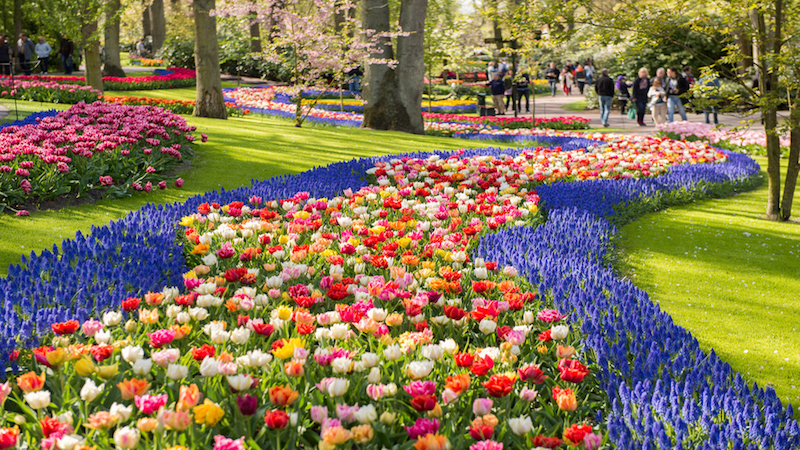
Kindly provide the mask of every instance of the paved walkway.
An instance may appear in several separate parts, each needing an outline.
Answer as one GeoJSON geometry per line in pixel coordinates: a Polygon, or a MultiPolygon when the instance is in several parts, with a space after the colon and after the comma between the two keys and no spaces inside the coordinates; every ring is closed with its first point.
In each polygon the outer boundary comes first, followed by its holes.
{"type": "MultiPolygon", "coordinates": [[[[567,96],[560,92],[555,97],[543,96],[535,98],[535,113],[537,118],[549,118],[563,116],[577,116],[591,119],[591,125],[595,128],[601,128],[600,111],[596,109],[577,112],[565,110],[564,105],[586,99],[581,95],[575,95],[567,96]]],[[[635,120],[628,119],[626,115],[620,114],[620,109],[612,109],[609,119],[610,128],[621,129],[623,133],[650,134],[655,134],[656,130],[650,115],[647,115],[645,122],[648,126],[640,127],[635,120]]],[[[719,115],[719,122],[726,127],[744,126],[748,120],[754,120],[750,129],[757,131],[763,131],[763,126],[760,122],[760,115],[745,117],[734,114],[727,113],[719,115]]],[[[700,114],[687,112],[688,122],[705,123],[705,114],[700,114]]],[[[531,113],[521,113],[521,117],[530,117],[531,113]]],[[[512,110],[506,117],[514,116],[512,110]]],[[[680,120],[680,116],[676,113],[676,120],[680,120]]]]}
{"type": "Polygon", "coordinates": [[[10,112],[7,107],[3,106],[5,105],[0,104],[0,119],[2,119],[6,117],[10,112]]]}

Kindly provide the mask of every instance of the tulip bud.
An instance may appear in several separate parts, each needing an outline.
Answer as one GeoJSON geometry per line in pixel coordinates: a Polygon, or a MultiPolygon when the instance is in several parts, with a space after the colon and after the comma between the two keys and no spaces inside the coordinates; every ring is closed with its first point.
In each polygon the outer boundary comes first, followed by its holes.
{"type": "Polygon", "coordinates": [[[119,372],[117,364],[113,364],[115,365],[111,365],[98,367],[97,372],[98,376],[103,379],[106,380],[111,378],[118,374],[119,372]]]}
{"type": "Polygon", "coordinates": [[[384,411],[380,416],[380,420],[383,424],[388,426],[393,424],[395,422],[396,418],[396,413],[391,413],[387,411],[384,411]]]}
{"type": "Polygon", "coordinates": [[[126,332],[130,333],[134,333],[137,330],[138,326],[137,322],[132,319],[131,319],[126,322],[125,327],[126,332]]]}
{"type": "Polygon", "coordinates": [[[27,422],[26,418],[22,415],[18,414],[16,414],[13,419],[14,423],[18,425],[23,425],[27,423],[27,422]]]}

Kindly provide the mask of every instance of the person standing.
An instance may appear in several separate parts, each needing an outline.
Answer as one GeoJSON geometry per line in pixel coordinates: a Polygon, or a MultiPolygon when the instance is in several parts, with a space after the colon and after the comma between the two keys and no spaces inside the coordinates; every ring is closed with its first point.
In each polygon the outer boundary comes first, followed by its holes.
{"type": "Polygon", "coordinates": [[[498,67],[498,71],[501,75],[501,78],[505,78],[506,75],[509,69],[509,66],[507,62],[507,59],[504,58],[500,60],[500,63],[498,67]]]}
{"type": "Polygon", "coordinates": [[[695,84],[695,79],[692,74],[692,68],[687,65],[683,67],[684,75],[684,76],[687,80],[690,88],[695,84]]]}
{"type": "Polygon", "coordinates": [[[31,65],[30,61],[34,59],[33,58],[35,53],[35,45],[23,32],[20,36],[20,51],[19,56],[22,69],[25,75],[31,75],[31,65]]]}
{"type": "Polygon", "coordinates": [[[494,77],[494,73],[498,72],[497,71],[497,62],[495,61],[490,61],[488,64],[486,73],[487,75],[487,80],[491,81],[494,77]]]}
{"type": "Polygon", "coordinates": [[[621,75],[617,77],[615,86],[618,92],[618,100],[620,104],[621,110],[621,114],[625,116],[628,102],[630,95],[629,90],[630,84],[626,80],[625,75],[621,75]]]}
{"type": "Polygon", "coordinates": [[[554,97],[557,91],[557,86],[559,78],[559,72],[557,68],[555,62],[550,62],[550,66],[545,73],[545,77],[550,84],[551,96],[554,97]]]}
{"type": "Polygon", "coordinates": [[[601,121],[604,127],[609,127],[609,123],[608,121],[612,102],[614,93],[614,81],[608,76],[609,72],[607,68],[601,71],[601,75],[597,80],[595,87],[596,93],[598,94],[601,114],[601,121]]]}
{"type": "Polygon", "coordinates": [[[503,99],[505,91],[505,86],[504,82],[501,77],[499,72],[495,72],[493,75],[493,78],[488,84],[490,88],[490,92],[492,97],[493,104],[498,115],[504,115],[505,111],[504,106],[503,99]]]}
{"type": "Polygon", "coordinates": [[[595,75],[595,69],[593,65],[593,62],[587,58],[586,63],[585,67],[584,65],[584,70],[586,74],[586,84],[588,85],[592,85],[593,83],[593,79],[595,75]]]}
{"type": "Polygon", "coordinates": [[[363,74],[360,66],[347,72],[348,80],[348,88],[352,93],[356,93],[360,92],[360,78],[363,74]]]}
{"type": "Polygon", "coordinates": [[[516,99],[513,98],[514,72],[510,68],[506,73],[506,75],[503,79],[505,87],[504,95],[505,97],[505,110],[513,109],[513,108],[516,103],[516,99]]]}
{"type": "Polygon", "coordinates": [[[710,124],[710,115],[713,114],[714,124],[719,126],[719,118],[718,120],[719,108],[717,102],[719,98],[719,93],[721,86],[719,78],[715,76],[709,76],[701,79],[700,82],[704,85],[703,92],[710,103],[710,104],[704,108],[705,122],[706,124],[710,124]]]}
{"type": "Polygon", "coordinates": [[[145,46],[145,39],[141,38],[137,44],[136,48],[137,54],[138,56],[143,58],[147,56],[148,52],[145,46]]]}
{"type": "Polygon", "coordinates": [[[681,97],[689,90],[689,84],[685,77],[674,67],[670,67],[667,72],[667,84],[665,88],[668,97],[668,122],[674,122],[674,112],[677,109],[683,121],[688,121],[681,97]]]}
{"type": "Polygon", "coordinates": [[[655,79],[660,79],[662,85],[666,90],[667,82],[666,72],[664,68],[658,68],[656,72],[656,76],[651,79],[651,87],[655,79]]]}
{"type": "Polygon", "coordinates": [[[72,74],[73,70],[73,60],[72,58],[74,50],[74,45],[70,39],[66,35],[62,35],[60,43],[60,47],[58,55],[61,57],[61,61],[66,75],[72,74]]]}
{"type": "Polygon", "coordinates": [[[579,94],[583,95],[584,89],[586,85],[586,75],[585,70],[583,65],[578,64],[575,70],[574,74],[574,78],[579,90],[579,94]]]}
{"type": "Polygon", "coordinates": [[[638,76],[634,81],[632,87],[632,100],[635,104],[637,109],[637,121],[639,126],[647,126],[644,122],[644,116],[645,116],[648,99],[648,93],[651,86],[651,82],[649,78],[649,74],[647,68],[641,67],[638,72],[638,76]]]}
{"type": "Polygon", "coordinates": [[[528,73],[524,73],[520,76],[518,76],[515,82],[517,90],[517,98],[515,99],[517,106],[517,111],[521,113],[521,99],[523,95],[526,100],[526,112],[530,112],[530,103],[529,90],[530,78],[528,73]]]}
{"type": "Polygon", "coordinates": [[[50,54],[52,50],[51,46],[46,42],[44,37],[40,36],[38,42],[35,46],[35,52],[37,57],[40,62],[40,69],[42,74],[47,75],[48,73],[49,60],[50,54]]]}
{"type": "Polygon", "coordinates": [[[562,88],[564,92],[567,96],[571,95],[571,90],[573,85],[574,77],[573,73],[569,70],[569,66],[565,66],[562,70],[560,79],[562,83],[562,88]]]}
{"type": "Polygon", "coordinates": [[[2,35],[0,38],[0,75],[11,75],[12,57],[12,51],[11,46],[8,41],[8,35],[2,35]]]}
{"type": "Polygon", "coordinates": [[[666,123],[667,103],[667,95],[665,89],[662,87],[660,79],[656,78],[648,92],[648,97],[650,101],[648,105],[651,110],[653,120],[656,126],[661,124],[666,123]]]}

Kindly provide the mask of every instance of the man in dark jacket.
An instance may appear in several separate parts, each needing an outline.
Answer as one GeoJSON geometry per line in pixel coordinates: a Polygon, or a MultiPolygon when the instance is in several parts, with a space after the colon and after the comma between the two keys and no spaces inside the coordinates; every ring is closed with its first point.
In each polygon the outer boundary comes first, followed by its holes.
{"type": "Polygon", "coordinates": [[[637,110],[637,120],[639,126],[647,126],[644,122],[644,118],[648,101],[648,93],[652,83],[651,82],[647,68],[641,68],[638,73],[638,76],[633,83],[631,91],[631,99],[636,104],[637,110]]]}
{"type": "Polygon", "coordinates": [[[31,61],[34,57],[35,51],[35,45],[32,40],[29,39],[26,34],[22,33],[20,36],[20,41],[21,43],[19,57],[21,66],[23,71],[25,75],[31,75],[31,61]]]}
{"type": "Polygon", "coordinates": [[[73,60],[72,58],[74,50],[74,45],[71,40],[66,37],[66,35],[62,35],[60,46],[59,55],[61,56],[62,64],[64,68],[66,74],[72,74],[73,68],[73,60]]]}
{"type": "Polygon", "coordinates": [[[681,97],[689,90],[689,83],[685,76],[679,72],[676,67],[670,67],[667,72],[667,84],[665,87],[668,97],[668,122],[673,122],[676,107],[683,121],[688,121],[681,97]]]}
{"type": "Polygon", "coordinates": [[[505,115],[504,94],[506,89],[505,82],[503,81],[499,72],[495,72],[492,80],[488,84],[490,88],[493,103],[498,115],[505,115]]]}
{"type": "Polygon", "coordinates": [[[608,69],[602,69],[600,77],[596,80],[595,89],[598,95],[601,113],[601,121],[604,127],[608,127],[609,125],[608,120],[612,102],[615,91],[613,80],[609,77],[609,73],[608,69]]]}

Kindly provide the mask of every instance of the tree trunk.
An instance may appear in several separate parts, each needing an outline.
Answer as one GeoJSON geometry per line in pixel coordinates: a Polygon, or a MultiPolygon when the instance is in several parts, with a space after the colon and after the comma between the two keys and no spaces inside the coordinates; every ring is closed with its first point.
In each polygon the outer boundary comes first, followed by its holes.
{"type": "MultiPolygon", "coordinates": [[[[19,36],[22,32],[22,0],[13,0],[14,4],[14,36],[9,37],[9,44],[12,48],[13,53],[14,57],[17,57],[19,54],[17,43],[19,36]]],[[[16,64],[19,64],[19,58],[14,58],[17,60],[15,61],[11,60],[12,67],[16,67],[16,64]]]]}
{"type": "Polygon", "coordinates": [[[196,106],[194,112],[194,116],[227,119],[227,112],[222,93],[216,25],[216,18],[208,13],[215,8],[215,0],[194,0],[192,6],[194,17],[195,43],[195,60],[197,75],[197,84],[196,106]]]}
{"type": "Polygon", "coordinates": [[[428,0],[402,0],[399,21],[400,28],[405,32],[409,32],[410,36],[402,36],[397,38],[397,53],[400,63],[396,69],[399,86],[398,95],[409,119],[410,130],[401,130],[417,134],[424,134],[424,128],[421,110],[422,95],[424,88],[424,49],[425,23],[428,0]]]}
{"type": "MultiPolygon", "coordinates": [[[[398,95],[399,85],[396,72],[383,64],[367,64],[365,75],[366,82],[363,91],[365,101],[362,127],[383,130],[411,129],[410,119],[399,101],[398,95]]],[[[364,30],[374,30],[378,33],[390,32],[390,10],[388,2],[384,0],[362,0],[362,26],[364,30]]],[[[390,38],[381,38],[375,51],[370,57],[377,59],[393,59],[394,56],[390,38]]]]}
{"type": "Polygon", "coordinates": [[[86,85],[103,92],[102,69],[102,65],[100,55],[99,43],[97,35],[98,25],[97,21],[82,25],[82,40],[84,51],[85,77],[86,85]]]}
{"type": "Polygon", "coordinates": [[[105,25],[104,30],[105,52],[103,74],[105,76],[124,77],[126,76],[121,66],[120,55],[120,21],[118,16],[121,6],[121,0],[108,0],[107,5],[105,25]]]}
{"type": "Polygon", "coordinates": [[[261,38],[260,31],[260,25],[258,20],[257,11],[251,11],[251,16],[250,18],[251,22],[249,27],[250,37],[250,53],[258,53],[262,52],[261,38]]]}
{"type": "Polygon", "coordinates": [[[789,158],[781,208],[781,219],[785,221],[790,219],[797,179],[800,172],[800,118],[794,117],[793,124],[790,134],[791,141],[790,146],[789,158]]]}
{"type": "Polygon", "coordinates": [[[166,37],[166,25],[164,11],[164,5],[163,0],[152,0],[152,3],[150,7],[150,21],[152,29],[152,54],[155,55],[163,45],[166,37]]]}
{"type": "Polygon", "coordinates": [[[152,34],[152,29],[150,15],[150,7],[145,0],[145,6],[142,13],[142,37],[145,38],[152,34]]]}

